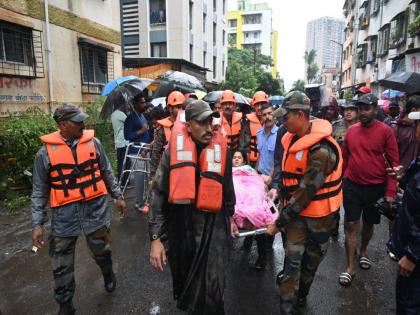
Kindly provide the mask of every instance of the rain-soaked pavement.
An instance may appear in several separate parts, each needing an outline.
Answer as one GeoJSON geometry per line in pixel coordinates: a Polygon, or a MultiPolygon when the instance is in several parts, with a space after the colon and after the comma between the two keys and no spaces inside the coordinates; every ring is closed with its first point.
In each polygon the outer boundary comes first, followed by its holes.
{"type": "MultiPolygon", "coordinates": [[[[172,299],[170,273],[167,265],[163,274],[153,270],[148,261],[150,244],[147,234],[146,217],[129,208],[128,215],[121,223],[115,211],[112,224],[114,269],[117,275],[117,290],[112,294],[107,294],[103,287],[103,280],[98,268],[90,257],[83,236],[78,239],[76,258],[76,292],[74,301],[78,314],[115,314],[168,315],[186,314],[177,310],[172,299]]],[[[332,240],[326,257],[320,267],[311,290],[306,308],[302,309],[304,314],[395,314],[394,288],[395,284],[394,264],[386,255],[384,247],[387,237],[387,222],[385,218],[382,223],[376,230],[370,246],[369,256],[374,264],[370,271],[358,270],[352,286],[348,288],[341,287],[338,283],[338,276],[345,266],[344,240],[342,226],[339,237],[332,240]]],[[[57,314],[57,306],[52,297],[53,280],[51,270],[51,260],[46,246],[36,254],[30,252],[30,216],[28,211],[17,217],[2,215],[0,210],[0,315],[37,314],[57,314]]],[[[228,270],[226,301],[226,314],[260,315],[279,314],[278,293],[274,278],[282,263],[283,253],[280,234],[275,239],[273,251],[270,255],[270,262],[265,271],[257,271],[252,267],[256,257],[256,243],[248,253],[242,249],[242,240],[235,240],[231,254],[231,264],[228,270]]]]}

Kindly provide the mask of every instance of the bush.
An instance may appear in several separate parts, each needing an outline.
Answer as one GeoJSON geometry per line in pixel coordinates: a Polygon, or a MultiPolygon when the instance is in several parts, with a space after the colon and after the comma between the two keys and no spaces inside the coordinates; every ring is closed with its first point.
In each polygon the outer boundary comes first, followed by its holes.
{"type": "MultiPolygon", "coordinates": [[[[39,109],[30,109],[20,116],[14,116],[4,119],[4,126],[0,132],[0,173],[0,199],[9,199],[14,198],[10,191],[10,187],[19,186],[30,187],[32,178],[31,175],[35,156],[42,144],[40,137],[58,129],[52,117],[39,109]]],[[[101,141],[114,169],[116,169],[116,157],[115,153],[112,126],[109,120],[104,121],[99,118],[99,114],[103,101],[102,99],[94,104],[90,104],[85,106],[86,111],[90,116],[86,122],[86,129],[91,128],[95,129],[95,136],[101,141]]]]}

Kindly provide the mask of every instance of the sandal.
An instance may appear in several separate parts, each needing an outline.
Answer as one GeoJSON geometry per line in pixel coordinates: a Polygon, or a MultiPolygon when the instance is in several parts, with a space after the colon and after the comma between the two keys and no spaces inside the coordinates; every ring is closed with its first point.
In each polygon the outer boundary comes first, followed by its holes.
{"type": "Polygon", "coordinates": [[[354,280],[355,276],[355,273],[351,274],[347,272],[342,272],[339,277],[339,284],[343,286],[348,287],[351,285],[353,280],[354,280]]]}
{"type": "Polygon", "coordinates": [[[360,257],[359,262],[359,267],[364,270],[369,270],[371,267],[371,261],[366,257],[362,257],[364,256],[360,257]]]}

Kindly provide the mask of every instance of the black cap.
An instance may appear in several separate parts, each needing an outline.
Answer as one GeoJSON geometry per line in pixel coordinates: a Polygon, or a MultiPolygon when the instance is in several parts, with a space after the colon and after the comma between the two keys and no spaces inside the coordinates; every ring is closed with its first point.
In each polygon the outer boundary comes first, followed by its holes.
{"type": "Polygon", "coordinates": [[[364,94],[359,97],[356,102],[356,105],[370,105],[377,106],[378,104],[378,99],[374,94],[368,93],[369,94],[364,94]]]}
{"type": "Polygon", "coordinates": [[[212,111],[208,103],[204,101],[200,100],[194,100],[187,105],[185,111],[185,121],[189,121],[193,119],[200,122],[206,120],[210,116],[218,118],[221,115],[217,112],[212,111]]]}
{"type": "Polygon", "coordinates": [[[80,108],[72,104],[61,104],[55,111],[53,115],[54,120],[57,122],[70,120],[71,121],[78,123],[82,122],[88,118],[89,116],[80,110],[80,108]]]}

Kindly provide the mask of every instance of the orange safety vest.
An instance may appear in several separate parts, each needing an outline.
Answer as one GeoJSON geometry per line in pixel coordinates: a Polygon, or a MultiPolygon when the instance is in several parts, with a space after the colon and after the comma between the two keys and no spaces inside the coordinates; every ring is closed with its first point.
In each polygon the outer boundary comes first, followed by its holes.
{"type": "Polygon", "coordinates": [[[233,112],[232,115],[232,125],[230,126],[228,122],[222,114],[222,134],[226,136],[227,138],[227,144],[229,149],[237,149],[239,146],[240,133],[241,129],[241,124],[242,114],[237,112],[233,112]]]}
{"type": "Polygon", "coordinates": [[[214,133],[210,143],[202,150],[198,162],[197,155],[196,145],[187,131],[184,123],[177,119],[172,129],[171,138],[169,144],[170,155],[169,196],[168,201],[173,204],[191,204],[195,202],[198,209],[210,212],[217,212],[221,210],[223,197],[223,177],[225,173],[226,163],[227,144],[225,139],[220,132],[214,133]],[[196,172],[199,167],[200,177],[198,185],[198,192],[196,189],[196,172]]]}
{"type": "Polygon", "coordinates": [[[107,190],[101,175],[98,162],[96,158],[96,150],[94,142],[94,130],[85,130],[77,145],[76,150],[77,163],[75,160],[71,149],[64,141],[58,131],[42,136],[41,139],[45,144],[48,154],[51,166],[50,171],[50,204],[51,208],[82,200],[90,200],[107,194],[107,190]]]}
{"type": "Polygon", "coordinates": [[[259,154],[257,147],[257,133],[260,128],[261,128],[261,124],[256,114],[257,113],[251,113],[246,115],[247,119],[249,120],[251,136],[250,146],[249,161],[251,162],[255,162],[258,160],[259,154]]]}
{"type": "Polygon", "coordinates": [[[315,148],[321,141],[328,141],[334,146],[338,159],[336,166],[330,175],[326,179],[324,185],[318,189],[314,198],[304,210],[299,213],[300,216],[307,217],[324,217],[338,210],[343,202],[342,187],[342,167],[343,161],[340,147],[336,141],[331,137],[332,128],[330,122],[320,119],[311,121],[311,132],[292,143],[292,140],[295,135],[287,132],[282,139],[282,143],[284,147],[284,152],[282,164],[282,192],[285,193],[285,206],[299,187],[299,183],[303,176],[307,168],[308,157],[311,150],[315,148]]]}
{"type": "Polygon", "coordinates": [[[170,138],[171,133],[171,129],[173,125],[173,123],[168,117],[157,121],[157,123],[161,125],[163,128],[166,140],[166,144],[167,144],[170,138]]]}

